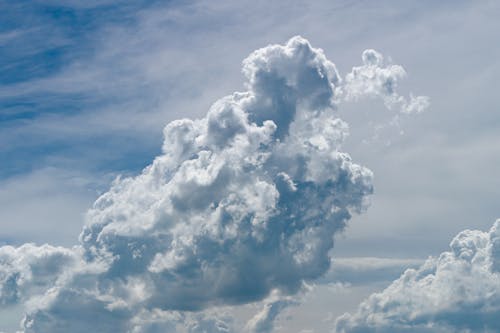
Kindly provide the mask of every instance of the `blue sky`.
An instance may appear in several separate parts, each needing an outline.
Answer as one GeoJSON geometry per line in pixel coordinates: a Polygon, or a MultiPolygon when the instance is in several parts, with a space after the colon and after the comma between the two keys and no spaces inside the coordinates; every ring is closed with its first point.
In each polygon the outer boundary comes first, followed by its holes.
{"type": "MultiPolygon", "coordinates": [[[[152,5],[138,3],[118,5],[111,3],[98,3],[82,6],[76,3],[62,6],[56,3],[28,2],[5,2],[2,6],[2,22],[0,27],[2,34],[2,53],[1,74],[2,84],[6,92],[2,96],[2,127],[7,130],[20,129],[11,136],[21,148],[11,144],[2,149],[2,159],[7,162],[2,171],[2,176],[6,177],[32,170],[50,163],[43,160],[50,156],[72,156],[71,152],[80,149],[85,151],[97,140],[102,143],[110,141],[84,135],[74,141],[51,136],[46,128],[42,133],[26,133],[23,129],[27,125],[45,120],[74,118],[85,114],[90,110],[99,109],[116,103],[116,97],[105,92],[87,91],[92,87],[80,85],[90,82],[91,78],[79,78],[71,75],[72,68],[80,64],[86,68],[89,64],[85,60],[96,56],[99,51],[100,34],[108,27],[115,25],[120,26],[135,23],[134,13],[142,7],[147,7],[152,5]]],[[[98,165],[91,163],[96,169],[105,170],[120,169],[124,170],[140,168],[144,163],[135,163],[130,159],[121,159],[116,156],[107,162],[115,165],[107,169],[103,162],[98,165]]],[[[148,155],[137,157],[144,161],[148,155]]],[[[153,154],[150,148],[149,155],[153,154]]]]}
{"type": "MultiPolygon", "coordinates": [[[[162,152],[164,125],[178,118],[203,118],[215,101],[236,91],[247,91],[241,71],[242,61],[255,50],[270,44],[285,44],[293,35],[303,36],[335,64],[342,78],[362,62],[361,55],[366,48],[382,53],[387,64],[401,64],[408,74],[397,86],[402,96],[411,94],[428,96],[431,104],[422,114],[399,114],[397,120],[380,99],[369,98],[339,106],[338,115],[349,124],[349,134],[342,147],[355,161],[374,172],[371,206],[362,214],[353,216],[344,232],[335,234],[332,271],[308,293],[301,294],[302,300],[280,300],[290,312],[279,316],[275,331],[290,331],[290,327],[321,332],[333,327],[332,321],[342,313],[355,311],[358,304],[373,292],[384,289],[408,267],[417,267],[429,256],[439,256],[458,233],[467,228],[487,231],[498,216],[500,131],[496,83],[500,74],[500,46],[498,40],[500,6],[494,1],[475,2],[457,1],[382,2],[356,1],[278,2],[204,1],[39,1],[0,1],[0,243],[17,246],[27,242],[66,246],[77,245],[87,211],[100,194],[107,192],[116,176],[136,176],[162,152]],[[335,272],[335,257],[341,262],[335,272]],[[369,278],[356,279],[361,274],[369,278]]],[[[255,308],[228,309],[241,318],[248,318],[255,308]]],[[[19,326],[20,314],[1,329],[10,331],[19,326]]],[[[9,311],[23,312],[11,306],[0,313],[10,318],[9,311]]]]}

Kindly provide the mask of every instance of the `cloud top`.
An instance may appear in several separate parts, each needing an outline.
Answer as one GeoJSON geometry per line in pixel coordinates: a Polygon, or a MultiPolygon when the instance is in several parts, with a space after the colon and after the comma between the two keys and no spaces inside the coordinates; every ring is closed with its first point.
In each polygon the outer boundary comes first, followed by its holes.
{"type": "Polygon", "coordinates": [[[372,49],[367,49],[362,54],[363,65],[359,66],[353,67],[351,72],[346,75],[344,92],[348,100],[357,100],[361,98],[372,97],[378,97],[382,98],[387,108],[399,110],[402,114],[409,114],[422,112],[429,107],[430,102],[428,96],[414,96],[412,93],[408,98],[399,94],[397,91],[398,82],[407,75],[405,69],[399,65],[385,65],[383,55],[372,49]]]}

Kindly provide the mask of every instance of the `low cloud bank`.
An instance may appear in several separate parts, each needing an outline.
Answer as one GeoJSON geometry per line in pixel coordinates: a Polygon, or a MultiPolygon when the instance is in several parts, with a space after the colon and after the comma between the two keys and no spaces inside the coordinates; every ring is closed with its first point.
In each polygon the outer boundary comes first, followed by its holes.
{"type": "Polygon", "coordinates": [[[429,259],[417,269],[409,269],[398,279],[382,292],[373,294],[361,304],[356,313],[344,315],[336,320],[335,331],[340,333],[383,332],[395,331],[402,332],[500,332],[500,220],[497,220],[489,231],[466,230],[459,233],[450,244],[450,251],[444,252],[438,257],[429,259]]]}

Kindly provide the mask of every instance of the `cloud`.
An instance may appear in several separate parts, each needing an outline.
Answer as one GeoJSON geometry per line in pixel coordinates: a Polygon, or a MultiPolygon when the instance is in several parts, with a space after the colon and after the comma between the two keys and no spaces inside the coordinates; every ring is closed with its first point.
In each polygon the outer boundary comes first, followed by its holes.
{"type": "Polygon", "coordinates": [[[0,306],[7,306],[25,301],[35,295],[40,295],[64,278],[64,274],[67,269],[77,263],[78,259],[78,253],[74,250],[61,247],[56,247],[48,245],[38,246],[31,244],[25,244],[19,247],[6,246],[0,247],[0,306]]]}
{"type": "Polygon", "coordinates": [[[363,52],[362,56],[363,66],[353,67],[351,72],[346,75],[345,82],[345,90],[346,98],[355,100],[367,97],[381,97],[386,105],[389,109],[399,109],[400,113],[409,114],[423,112],[430,104],[428,96],[415,96],[411,93],[409,98],[403,96],[397,93],[396,89],[399,80],[406,76],[406,72],[402,66],[398,65],[384,65],[384,60],[382,55],[378,52],[372,49],[368,49],[363,52]]]}
{"type": "Polygon", "coordinates": [[[384,332],[388,331],[409,332],[493,332],[500,330],[500,322],[498,315],[500,308],[500,220],[498,220],[488,232],[473,230],[464,230],[455,237],[450,244],[450,251],[444,252],[438,257],[429,259],[417,269],[409,269],[398,279],[382,292],[373,294],[361,304],[356,313],[344,315],[337,319],[335,328],[337,332],[384,332]]]}
{"type": "MultiPolygon", "coordinates": [[[[234,93],[215,102],[204,118],[175,120],[164,128],[163,152],[138,176],[116,179],[109,190],[98,199],[88,213],[78,246],[68,251],[78,258],[78,265],[68,266],[63,283],[54,282],[42,296],[29,299],[27,313],[22,325],[25,333],[48,332],[149,332],[177,330],[179,321],[188,332],[229,332],[231,324],[204,311],[215,306],[229,306],[265,300],[272,292],[288,297],[301,290],[306,282],[320,278],[330,267],[330,251],[333,247],[333,236],[344,229],[352,214],[363,212],[368,204],[367,198],[373,192],[372,171],[352,161],[341,145],[348,134],[348,126],[336,113],[337,107],[346,100],[345,92],[353,91],[348,80],[344,83],[332,62],[327,59],[321,49],[314,48],[303,37],[293,37],[284,45],[271,45],[253,52],[243,63],[247,91],[234,93]]],[[[269,331],[279,310],[290,303],[284,298],[270,303],[251,321],[249,328],[257,332],[269,331]]],[[[368,59],[368,66],[379,66],[368,59]]],[[[358,96],[370,93],[359,90],[358,96]]]]}
{"type": "MultiPolygon", "coordinates": [[[[333,246],[333,234],[343,229],[352,212],[364,210],[366,196],[372,192],[371,171],[352,162],[348,155],[339,150],[348,126],[334,115],[335,88],[339,81],[334,65],[326,59],[321,50],[313,49],[305,39],[296,36],[283,46],[274,45],[256,51],[244,61],[244,73],[248,80],[248,91],[231,95],[215,102],[204,119],[174,121],[165,127],[164,155],[158,157],[140,176],[116,181],[111,190],[100,198],[88,215],[88,221],[80,237],[86,259],[90,262],[99,260],[107,262],[108,270],[95,276],[90,286],[73,285],[78,294],[65,295],[67,286],[49,307],[31,315],[35,326],[47,322],[44,318],[58,316],[62,312],[51,310],[67,298],[74,300],[96,294],[91,289],[96,289],[109,300],[90,304],[89,309],[113,307],[120,313],[134,307],[175,311],[182,310],[200,310],[213,305],[246,303],[264,299],[273,289],[289,295],[296,293],[305,281],[317,278],[329,268],[328,252],[333,246]],[[142,289],[138,295],[129,293],[130,289],[142,289]]],[[[60,325],[65,316],[53,320],[60,325]]]]}
{"type": "Polygon", "coordinates": [[[378,258],[376,257],[354,257],[350,258],[334,258],[332,261],[332,269],[317,281],[320,283],[327,283],[331,282],[340,283],[347,283],[351,285],[360,285],[368,283],[373,283],[385,281],[392,281],[408,268],[416,268],[422,264],[423,260],[417,259],[378,258]]]}
{"type": "Polygon", "coordinates": [[[290,297],[284,297],[275,293],[267,299],[262,308],[255,316],[248,321],[245,327],[245,331],[251,333],[268,333],[273,331],[275,325],[275,321],[278,316],[287,308],[294,305],[299,305],[298,301],[290,297]]]}

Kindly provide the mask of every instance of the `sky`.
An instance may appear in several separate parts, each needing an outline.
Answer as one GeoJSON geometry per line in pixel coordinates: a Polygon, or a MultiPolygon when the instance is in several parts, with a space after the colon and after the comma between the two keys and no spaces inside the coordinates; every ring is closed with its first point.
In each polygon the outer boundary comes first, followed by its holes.
{"type": "Polygon", "coordinates": [[[498,229],[500,186],[500,125],[496,80],[500,76],[499,5],[496,1],[252,1],[0,1],[0,285],[0,332],[9,332],[207,332],[494,332],[500,330],[500,245],[498,229]]]}

